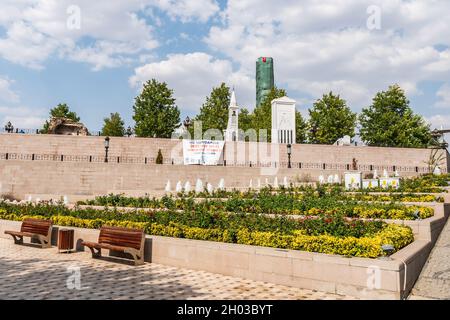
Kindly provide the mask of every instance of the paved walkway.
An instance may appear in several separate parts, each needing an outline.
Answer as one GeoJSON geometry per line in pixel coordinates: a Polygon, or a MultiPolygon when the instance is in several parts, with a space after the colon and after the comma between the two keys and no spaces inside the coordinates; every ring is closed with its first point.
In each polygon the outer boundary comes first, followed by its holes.
{"type": "Polygon", "coordinates": [[[336,295],[247,280],[204,272],[178,268],[149,263],[137,267],[115,262],[94,259],[90,258],[90,253],[84,252],[69,254],[58,254],[56,248],[44,249],[15,245],[12,240],[0,239],[0,299],[203,299],[333,299],[353,299],[352,297],[336,295]]]}
{"type": "Polygon", "coordinates": [[[418,280],[415,285],[409,298],[413,300],[420,299],[450,299],[450,218],[441,233],[441,234],[426,263],[418,280]]]}

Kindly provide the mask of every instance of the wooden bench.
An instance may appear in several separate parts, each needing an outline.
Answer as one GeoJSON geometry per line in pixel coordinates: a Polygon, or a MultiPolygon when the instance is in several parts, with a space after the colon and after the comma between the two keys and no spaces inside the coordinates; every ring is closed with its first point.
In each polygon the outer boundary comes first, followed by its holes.
{"type": "Polygon", "coordinates": [[[101,249],[107,249],[113,251],[126,253],[132,256],[136,265],[140,265],[144,264],[144,253],[145,235],[143,230],[126,228],[104,226],[100,229],[100,233],[98,243],[83,241],[80,245],[88,247],[91,251],[93,259],[101,257],[101,249]]]}
{"type": "Polygon", "coordinates": [[[27,218],[23,220],[20,232],[14,231],[6,231],[3,233],[11,235],[14,239],[15,244],[23,244],[23,237],[29,237],[33,240],[34,239],[38,240],[42,248],[51,248],[52,220],[47,220],[27,218]]]}

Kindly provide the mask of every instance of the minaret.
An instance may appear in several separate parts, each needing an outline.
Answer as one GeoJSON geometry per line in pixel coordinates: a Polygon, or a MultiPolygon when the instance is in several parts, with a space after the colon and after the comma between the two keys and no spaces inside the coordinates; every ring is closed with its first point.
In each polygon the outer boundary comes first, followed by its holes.
{"type": "Polygon", "coordinates": [[[230,101],[229,110],[228,122],[225,137],[225,141],[238,141],[239,139],[238,117],[239,115],[239,108],[236,101],[236,98],[234,89],[233,89],[230,101]]]}

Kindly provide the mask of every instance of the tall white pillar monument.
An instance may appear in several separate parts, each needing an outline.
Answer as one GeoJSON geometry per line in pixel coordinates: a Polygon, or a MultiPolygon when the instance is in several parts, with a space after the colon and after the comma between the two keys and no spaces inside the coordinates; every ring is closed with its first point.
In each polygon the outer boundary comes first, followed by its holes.
{"type": "Polygon", "coordinates": [[[239,141],[239,131],[238,122],[239,112],[239,108],[236,101],[236,97],[233,89],[231,97],[229,108],[229,112],[227,128],[225,132],[225,141],[239,141]]]}
{"type": "Polygon", "coordinates": [[[296,101],[289,98],[285,96],[281,98],[273,100],[271,104],[272,121],[272,125],[271,138],[272,143],[276,143],[295,144],[296,138],[296,121],[295,117],[296,105],[295,107],[296,101]]]}

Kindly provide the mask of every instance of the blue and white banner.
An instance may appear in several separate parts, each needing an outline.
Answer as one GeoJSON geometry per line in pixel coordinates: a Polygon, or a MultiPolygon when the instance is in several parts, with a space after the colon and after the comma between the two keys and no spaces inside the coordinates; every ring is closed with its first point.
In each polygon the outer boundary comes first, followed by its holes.
{"type": "Polygon", "coordinates": [[[217,165],[220,163],[225,141],[199,140],[189,140],[183,139],[183,151],[184,165],[207,165],[212,166],[217,165]]]}

